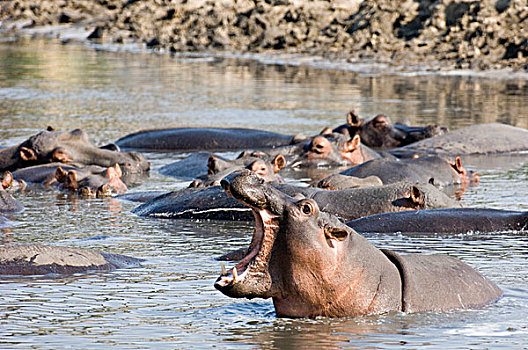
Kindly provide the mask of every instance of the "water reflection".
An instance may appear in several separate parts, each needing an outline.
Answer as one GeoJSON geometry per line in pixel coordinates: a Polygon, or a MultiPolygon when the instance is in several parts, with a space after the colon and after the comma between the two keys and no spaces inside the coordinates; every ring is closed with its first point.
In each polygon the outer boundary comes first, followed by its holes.
{"type": "MultiPolygon", "coordinates": [[[[212,287],[222,268],[217,256],[248,245],[254,224],[213,221],[159,220],[140,218],[129,212],[137,204],[113,199],[86,199],[38,186],[14,194],[27,209],[8,218],[19,224],[0,231],[2,243],[37,243],[70,246],[124,254],[147,259],[139,268],[52,278],[32,277],[0,280],[0,339],[11,348],[137,348],[141,347],[170,348],[270,349],[285,348],[468,348],[525,346],[528,305],[526,266],[528,238],[515,232],[446,236],[368,235],[374,245],[404,253],[447,253],[466,262],[502,286],[506,296],[496,303],[482,309],[440,314],[396,314],[337,320],[276,319],[271,300],[236,300],[225,297],[212,287]]],[[[139,129],[174,126],[245,126],[289,133],[318,133],[324,126],[341,124],[349,107],[365,116],[385,113],[395,120],[406,119],[416,124],[437,123],[453,128],[478,122],[498,121],[528,128],[528,89],[526,82],[430,76],[376,76],[336,70],[324,70],[301,66],[263,65],[255,62],[230,59],[186,59],[162,55],[102,52],[76,45],[60,45],[44,41],[0,42],[0,146],[15,145],[50,124],[59,129],[85,128],[97,144],[105,144],[139,129]]],[[[467,189],[462,199],[465,205],[528,211],[526,155],[509,157],[479,157],[464,159],[465,168],[481,173],[481,185],[467,189]]],[[[170,190],[187,185],[156,173],[160,167],[181,158],[183,154],[145,154],[152,163],[151,176],[139,179],[129,191],[170,190]]],[[[309,173],[291,175],[303,182],[319,174],[309,173]]]]}

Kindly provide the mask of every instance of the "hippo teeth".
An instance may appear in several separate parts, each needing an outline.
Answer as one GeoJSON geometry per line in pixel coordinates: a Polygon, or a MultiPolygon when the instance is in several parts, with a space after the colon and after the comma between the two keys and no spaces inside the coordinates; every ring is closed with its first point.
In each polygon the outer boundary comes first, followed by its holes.
{"type": "Polygon", "coordinates": [[[241,282],[243,282],[248,274],[260,274],[263,270],[267,270],[267,263],[275,237],[275,232],[278,228],[276,221],[277,216],[272,214],[267,210],[263,209],[257,210],[253,209],[256,223],[252,241],[245,257],[235,266],[231,269],[227,271],[224,264],[222,264],[222,273],[215,283],[216,288],[222,290],[241,282]]]}

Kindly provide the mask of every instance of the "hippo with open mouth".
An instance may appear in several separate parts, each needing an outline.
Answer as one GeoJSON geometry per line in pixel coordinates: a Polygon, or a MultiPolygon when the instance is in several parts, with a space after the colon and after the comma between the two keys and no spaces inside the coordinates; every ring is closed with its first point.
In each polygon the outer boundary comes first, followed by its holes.
{"type": "Polygon", "coordinates": [[[225,177],[221,183],[227,193],[251,208],[255,216],[256,226],[247,254],[237,265],[228,271],[224,270],[215,283],[216,288],[229,297],[264,298],[272,297],[277,317],[349,317],[398,311],[408,312],[443,311],[462,308],[479,307],[500,297],[502,292],[495,284],[466,264],[449,256],[437,255],[399,255],[394,252],[376,248],[363,237],[331,215],[320,211],[316,202],[311,199],[296,200],[277,190],[248,172],[238,172],[225,177]]]}

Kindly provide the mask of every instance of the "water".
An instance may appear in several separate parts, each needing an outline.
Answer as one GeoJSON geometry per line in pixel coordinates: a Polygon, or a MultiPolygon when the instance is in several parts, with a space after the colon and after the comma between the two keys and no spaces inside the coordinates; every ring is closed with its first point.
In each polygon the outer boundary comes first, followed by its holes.
{"type": "MultiPolygon", "coordinates": [[[[497,283],[504,290],[504,297],[485,308],[447,313],[395,314],[335,320],[277,319],[270,300],[230,299],[214,289],[213,284],[220,273],[220,263],[213,259],[226,252],[248,246],[252,223],[145,219],[129,212],[137,205],[112,199],[84,199],[38,186],[16,195],[27,210],[9,217],[18,225],[1,231],[2,243],[42,243],[115,252],[147,259],[140,268],[62,277],[3,278],[0,282],[0,341],[2,348],[39,349],[74,348],[136,348],[303,349],[406,348],[455,349],[528,348],[528,236],[516,233],[469,234],[441,237],[370,235],[373,244],[405,253],[443,253],[458,257],[497,283]]],[[[348,109],[354,108],[365,117],[384,112],[395,120],[406,119],[415,124],[438,123],[454,129],[470,124],[497,121],[528,128],[528,82],[523,80],[490,80],[466,77],[380,75],[302,66],[266,65],[251,61],[205,57],[183,58],[145,53],[107,52],[79,45],[64,45],[51,41],[4,41],[0,42],[0,147],[16,144],[51,124],[58,129],[84,128],[97,144],[104,144],[141,129],[174,126],[244,126],[288,133],[315,133],[326,127],[341,124],[348,109]]],[[[466,205],[528,211],[528,161],[526,156],[464,159],[468,167],[482,174],[482,185],[467,190],[462,199],[466,205]]],[[[179,158],[183,155],[144,153],[153,164],[150,176],[129,191],[170,190],[188,185],[157,174],[156,169],[179,158]]]]}

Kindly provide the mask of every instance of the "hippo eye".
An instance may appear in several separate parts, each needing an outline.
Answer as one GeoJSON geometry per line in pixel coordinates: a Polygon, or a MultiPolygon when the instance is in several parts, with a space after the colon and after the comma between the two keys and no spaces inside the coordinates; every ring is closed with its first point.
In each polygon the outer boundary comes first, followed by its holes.
{"type": "Polygon", "coordinates": [[[316,203],[311,200],[301,200],[297,204],[302,213],[306,216],[310,216],[315,214],[317,211],[316,203]]]}

